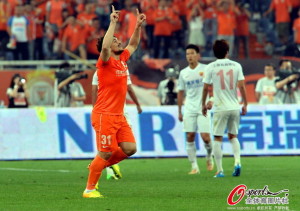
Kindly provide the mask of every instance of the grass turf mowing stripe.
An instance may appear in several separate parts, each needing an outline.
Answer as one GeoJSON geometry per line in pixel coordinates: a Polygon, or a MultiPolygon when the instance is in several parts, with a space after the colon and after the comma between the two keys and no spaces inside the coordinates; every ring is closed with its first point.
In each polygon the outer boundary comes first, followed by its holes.
{"type": "MultiPolygon", "coordinates": [[[[45,210],[102,210],[119,211],[135,210],[139,211],[176,210],[190,210],[217,211],[228,210],[227,198],[232,189],[240,184],[244,184],[250,189],[261,189],[267,184],[270,191],[275,192],[285,189],[289,189],[289,210],[300,210],[300,185],[298,181],[299,171],[299,157],[242,157],[242,172],[240,177],[232,177],[233,165],[233,157],[223,158],[224,178],[213,178],[215,171],[210,172],[206,170],[206,158],[199,158],[198,162],[201,170],[201,175],[187,175],[191,165],[187,159],[132,159],[126,160],[120,164],[121,170],[124,177],[120,180],[105,180],[105,172],[100,181],[100,191],[107,198],[101,199],[82,199],[82,193],[85,187],[88,173],[86,167],[90,160],[37,161],[6,161],[0,162],[1,168],[42,169],[65,169],[71,171],[67,174],[63,174],[54,172],[0,171],[0,210],[10,211],[45,210]]],[[[264,206],[246,205],[244,199],[236,207],[256,208],[264,206]]],[[[275,205],[270,205],[275,211],[275,205]]],[[[278,207],[284,205],[276,205],[278,207]]]]}
{"type": "Polygon", "coordinates": [[[38,172],[54,172],[67,173],[71,171],[67,170],[54,170],[38,169],[30,169],[14,168],[0,168],[0,172],[2,170],[17,171],[23,171],[38,172]]]}

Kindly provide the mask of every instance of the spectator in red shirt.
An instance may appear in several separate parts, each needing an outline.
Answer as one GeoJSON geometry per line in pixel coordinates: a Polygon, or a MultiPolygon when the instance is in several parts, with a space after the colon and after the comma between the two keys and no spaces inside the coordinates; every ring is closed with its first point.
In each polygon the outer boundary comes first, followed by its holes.
{"type": "Polygon", "coordinates": [[[290,22],[291,24],[290,14],[292,10],[292,5],[290,1],[291,0],[272,0],[271,4],[269,8],[264,14],[264,16],[268,15],[270,12],[275,11],[275,15],[276,29],[278,37],[283,45],[286,45],[289,37],[290,35],[290,22]]]}
{"type": "MultiPolygon", "coordinates": [[[[135,29],[135,25],[137,18],[136,12],[139,7],[140,6],[136,3],[130,5],[130,11],[126,14],[124,18],[122,30],[125,31],[126,37],[126,44],[130,39],[130,38],[133,33],[135,29]]],[[[138,59],[140,58],[142,53],[141,50],[142,42],[141,45],[138,46],[135,54],[131,56],[131,59],[138,59]]],[[[145,29],[143,24],[141,27],[141,41],[145,34],[145,29]]]]}
{"type": "MultiPolygon", "coordinates": [[[[127,40],[127,32],[123,30],[122,29],[121,24],[118,22],[116,25],[114,36],[118,38],[119,41],[121,41],[121,43],[126,44],[127,40]]],[[[124,47],[126,47],[125,45],[124,47]]]]}
{"type": "Polygon", "coordinates": [[[8,44],[9,40],[9,36],[7,32],[7,23],[9,16],[10,18],[11,11],[10,13],[11,8],[9,3],[7,0],[3,0],[1,1],[0,2],[0,40],[0,57],[4,58],[6,57],[5,55],[7,50],[6,45],[8,44]]]}
{"type": "Polygon", "coordinates": [[[35,53],[34,45],[34,41],[36,37],[36,31],[35,16],[35,12],[33,6],[30,4],[26,4],[24,7],[24,14],[27,19],[28,19],[29,23],[29,27],[30,31],[28,39],[29,47],[29,60],[34,60],[34,51],[35,53]]]}
{"type": "Polygon", "coordinates": [[[83,24],[79,21],[74,18],[76,17],[70,16],[67,21],[69,24],[65,30],[64,33],[62,41],[62,51],[64,52],[68,51],[76,55],[82,57],[80,58],[85,59],[87,58],[86,54],[85,39],[86,34],[84,30],[85,30],[83,24]]]}
{"type": "Polygon", "coordinates": [[[19,0],[8,0],[8,2],[10,5],[10,9],[9,13],[10,11],[9,15],[12,16],[15,14],[15,9],[19,4],[19,6],[23,6],[23,1],[19,0]]]}
{"type": "Polygon", "coordinates": [[[58,37],[59,31],[63,23],[63,17],[62,15],[64,10],[67,9],[67,5],[65,1],[59,0],[51,0],[47,2],[46,7],[46,25],[45,23],[47,34],[48,42],[48,46],[49,54],[50,58],[55,58],[56,48],[58,47],[55,47],[56,45],[55,41],[57,40],[56,38],[58,37]]]}
{"type": "Polygon", "coordinates": [[[42,9],[38,8],[36,8],[34,12],[35,31],[34,49],[35,49],[34,55],[34,59],[39,60],[44,60],[44,50],[43,45],[44,27],[44,20],[45,16],[43,14],[42,9]]]}
{"type": "Polygon", "coordinates": [[[206,43],[205,49],[205,53],[204,53],[206,56],[213,57],[213,52],[212,50],[213,44],[217,37],[217,0],[212,0],[207,6],[204,11],[204,27],[203,31],[205,35],[206,43]]]}
{"type": "Polygon", "coordinates": [[[131,4],[130,7],[129,11],[127,11],[124,17],[123,21],[123,25],[122,30],[124,30],[126,33],[126,42],[129,41],[130,38],[135,29],[136,15],[136,10],[138,7],[138,5],[136,4],[131,4]]]}
{"type": "Polygon", "coordinates": [[[294,20],[298,18],[298,11],[300,8],[300,0],[290,0],[291,6],[292,4],[291,18],[291,22],[294,23],[294,20]]]}
{"type": "MultiPolygon", "coordinates": [[[[53,52],[52,58],[55,59],[63,59],[64,57],[62,50],[62,42],[64,33],[69,24],[69,17],[71,16],[68,9],[66,7],[62,12],[62,17],[63,23],[58,29],[58,33],[52,34],[53,38],[49,38],[53,40],[53,49],[52,54],[53,52]]],[[[87,31],[83,31],[84,33],[87,31]]],[[[51,32],[50,35],[51,37],[51,32]]]]}
{"type": "Polygon", "coordinates": [[[169,47],[171,42],[172,28],[171,20],[168,8],[167,7],[167,1],[165,0],[159,0],[159,5],[157,9],[154,11],[155,15],[154,36],[154,41],[155,39],[154,48],[154,58],[159,58],[161,45],[162,44],[164,45],[163,52],[163,58],[169,58],[169,47]]]}
{"type": "Polygon", "coordinates": [[[85,10],[82,12],[78,14],[77,19],[81,21],[83,24],[88,25],[90,26],[91,24],[93,19],[97,17],[94,11],[94,4],[90,3],[87,3],[85,6],[85,10]]]}
{"type": "Polygon", "coordinates": [[[119,21],[123,27],[124,24],[125,17],[129,12],[130,14],[131,8],[132,3],[133,5],[132,0],[125,0],[124,3],[124,8],[120,10],[120,14],[119,21]]]}
{"type": "Polygon", "coordinates": [[[105,34],[104,30],[102,29],[101,28],[100,20],[98,18],[94,18],[90,27],[88,28],[87,33],[87,55],[88,59],[98,59],[99,55],[99,53],[97,49],[97,45],[98,39],[99,37],[103,37],[105,34]]]}
{"type": "Polygon", "coordinates": [[[52,1],[48,1],[46,5],[46,22],[54,26],[51,26],[56,28],[56,29],[61,26],[63,22],[62,14],[63,8],[64,10],[67,6],[65,2],[61,0],[50,0],[52,1]]]}
{"type": "Polygon", "coordinates": [[[175,4],[174,0],[167,0],[168,3],[167,4],[171,14],[172,32],[173,40],[175,45],[174,46],[176,50],[178,50],[182,48],[184,48],[185,44],[184,40],[184,36],[182,28],[182,22],[180,18],[180,10],[178,4],[175,4]]]}
{"type": "Polygon", "coordinates": [[[43,17],[47,16],[46,15],[46,5],[48,1],[49,0],[31,0],[30,3],[35,9],[39,8],[41,10],[40,15],[43,17]]]}
{"type": "Polygon", "coordinates": [[[149,49],[153,49],[154,45],[154,35],[153,37],[154,30],[155,18],[155,14],[154,12],[157,7],[157,0],[141,0],[140,5],[143,12],[146,16],[147,17],[146,21],[146,25],[145,28],[147,36],[147,48],[149,49]]]}
{"type": "Polygon", "coordinates": [[[236,24],[235,15],[231,7],[235,8],[234,7],[234,5],[231,5],[230,1],[226,0],[222,0],[219,2],[217,15],[218,29],[218,33],[217,38],[218,40],[222,39],[226,40],[229,44],[230,48],[229,49],[229,56],[232,56],[234,46],[234,31],[236,27],[236,24]]]}
{"type": "Polygon", "coordinates": [[[298,11],[298,17],[299,18],[295,19],[293,26],[294,36],[294,42],[295,44],[300,45],[300,8],[298,11]]]}
{"type": "Polygon", "coordinates": [[[247,8],[250,6],[247,4],[241,4],[240,2],[237,6],[236,11],[236,28],[235,35],[234,56],[236,57],[240,57],[240,51],[239,53],[240,47],[240,42],[244,43],[243,44],[244,53],[244,57],[247,58],[249,57],[249,20],[251,16],[251,14],[247,8]]]}
{"type": "Polygon", "coordinates": [[[187,9],[185,0],[173,0],[173,5],[175,5],[179,10],[179,15],[182,25],[182,27],[183,31],[187,30],[187,22],[186,17],[187,13],[187,9]]]}

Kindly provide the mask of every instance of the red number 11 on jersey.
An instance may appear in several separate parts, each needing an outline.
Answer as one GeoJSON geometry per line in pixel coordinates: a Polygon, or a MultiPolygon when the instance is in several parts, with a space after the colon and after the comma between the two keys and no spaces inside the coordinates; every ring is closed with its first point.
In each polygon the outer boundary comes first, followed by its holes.
{"type": "MultiPolygon", "coordinates": [[[[217,74],[219,76],[220,76],[221,89],[224,90],[225,90],[225,81],[224,74],[224,70],[220,70],[217,74]]],[[[231,68],[227,73],[226,71],[226,76],[229,76],[229,78],[230,82],[229,80],[230,90],[234,89],[233,88],[233,71],[231,68]]]]}

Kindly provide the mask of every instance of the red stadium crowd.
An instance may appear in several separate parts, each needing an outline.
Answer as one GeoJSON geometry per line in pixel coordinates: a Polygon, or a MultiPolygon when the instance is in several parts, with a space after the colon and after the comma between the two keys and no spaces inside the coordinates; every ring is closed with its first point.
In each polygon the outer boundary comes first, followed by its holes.
{"type": "Polygon", "coordinates": [[[96,59],[98,55],[96,44],[98,38],[104,35],[109,23],[110,5],[112,4],[121,11],[118,28],[115,36],[126,43],[134,28],[136,16],[135,9],[139,8],[147,15],[147,21],[143,28],[142,41],[140,48],[135,58],[140,58],[145,54],[154,58],[174,58],[178,55],[184,55],[184,46],[188,43],[193,43],[199,46],[204,56],[212,56],[211,46],[215,39],[226,39],[232,47],[230,53],[232,57],[239,57],[242,53],[245,58],[249,57],[249,38],[251,29],[250,22],[256,23],[252,33],[263,32],[264,36],[261,42],[265,44],[271,44],[273,48],[272,53],[276,53],[276,49],[283,49],[279,52],[283,54],[288,47],[300,45],[300,23],[299,0],[269,0],[263,1],[259,4],[254,0],[139,0],[30,0],[0,0],[0,57],[7,60],[25,60],[64,59],[80,57],[84,59],[96,59]],[[275,20],[270,15],[274,11],[275,20]]]}

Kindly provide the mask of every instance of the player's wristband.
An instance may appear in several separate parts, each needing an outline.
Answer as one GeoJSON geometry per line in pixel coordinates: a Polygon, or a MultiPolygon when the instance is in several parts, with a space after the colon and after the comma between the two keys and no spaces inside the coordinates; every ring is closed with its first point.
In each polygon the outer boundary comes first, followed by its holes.
{"type": "Polygon", "coordinates": [[[210,97],[209,100],[209,101],[214,102],[214,97],[210,97]]]}

